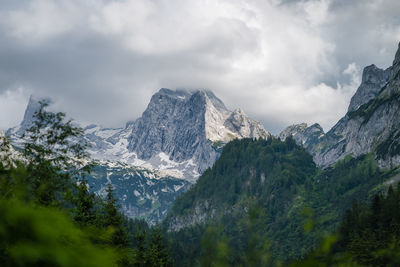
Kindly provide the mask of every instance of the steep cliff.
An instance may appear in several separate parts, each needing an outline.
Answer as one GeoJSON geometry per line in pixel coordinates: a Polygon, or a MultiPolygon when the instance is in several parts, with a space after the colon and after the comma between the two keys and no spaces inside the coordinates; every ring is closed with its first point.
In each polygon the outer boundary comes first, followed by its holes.
{"type": "Polygon", "coordinates": [[[302,144],[313,156],[318,166],[325,167],[329,166],[348,155],[357,156],[371,152],[373,152],[380,167],[391,168],[400,165],[400,118],[399,114],[400,108],[400,45],[392,66],[384,70],[378,68],[374,65],[366,67],[363,72],[362,83],[352,98],[346,115],[342,118],[325,134],[321,131],[318,140],[307,134],[308,128],[304,126],[289,127],[280,134],[282,140],[289,134],[293,135],[298,144],[302,144]],[[302,143],[310,138],[314,142],[302,143]]]}

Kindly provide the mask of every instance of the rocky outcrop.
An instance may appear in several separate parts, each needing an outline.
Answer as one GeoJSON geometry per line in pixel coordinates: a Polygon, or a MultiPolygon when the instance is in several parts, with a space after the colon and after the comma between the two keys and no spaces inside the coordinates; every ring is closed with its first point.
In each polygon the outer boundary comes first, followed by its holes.
{"type": "MultiPolygon", "coordinates": [[[[357,156],[368,153],[373,152],[380,167],[387,168],[392,168],[400,165],[400,49],[400,43],[399,48],[396,54],[392,67],[385,70],[379,69],[373,65],[369,66],[364,69],[362,82],[356,93],[352,99],[347,114],[342,118],[338,122],[335,126],[319,139],[317,143],[309,142],[304,145],[312,154],[317,165],[321,167],[325,167],[329,166],[348,155],[357,156]]],[[[306,127],[303,125],[296,127],[289,128],[281,133],[282,138],[286,138],[286,134],[292,134],[297,142],[301,144],[307,139],[308,135],[304,134],[306,127]]]]}
{"type": "Polygon", "coordinates": [[[305,148],[310,151],[317,144],[318,144],[325,135],[324,131],[320,125],[316,123],[308,127],[306,123],[300,123],[302,124],[297,124],[289,126],[280,133],[278,137],[283,141],[288,137],[291,136],[293,137],[297,144],[301,145],[305,148]]]}
{"type": "Polygon", "coordinates": [[[351,99],[349,107],[347,112],[351,112],[356,110],[362,105],[367,103],[371,100],[377,96],[380,90],[388,81],[390,77],[392,67],[390,67],[385,70],[380,69],[376,67],[373,63],[372,65],[365,67],[363,71],[361,84],[354,95],[351,99]]]}
{"type": "Polygon", "coordinates": [[[392,67],[384,71],[374,69],[373,74],[369,71],[363,71],[369,75],[363,78],[364,84],[361,85],[358,91],[362,90],[368,81],[375,86],[374,92],[379,84],[381,85],[376,96],[352,111],[349,107],[349,112],[328,132],[320,145],[321,150],[313,149],[315,162],[321,166],[328,166],[347,155],[358,156],[365,153],[374,152],[381,167],[389,168],[400,165],[399,150],[397,152],[398,134],[400,123],[400,118],[399,114],[400,108],[400,79],[399,75],[400,53],[398,50],[392,67]],[[390,77],[385,83],[385,81],[390,71],[390,77]]]}

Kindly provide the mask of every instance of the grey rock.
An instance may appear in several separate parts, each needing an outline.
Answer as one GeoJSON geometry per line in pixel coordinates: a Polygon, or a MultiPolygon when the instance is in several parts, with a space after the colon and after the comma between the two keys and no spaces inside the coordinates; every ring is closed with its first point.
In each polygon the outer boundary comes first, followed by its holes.
{"type": "Polygon", "coordinates": [[[306,123],[292,125],[283,130],[278,136],[283,142],[287,137],[292,136],[297,144],[301,145],[308,150],[311,151],[314,146],[320,142],[325,135],[324,131],[320,125],[316,123],[308,127],[306,123]]]}
{"type": "Polygon", "coordinates": [[[217,153],[211,146],[205,135],[205,123],[206,101],[207,95],[202,91],[198,91],[192,94],[181,91],[174,91],[166,89],[162,89],[153,96],[146,110],[141,117],[136,121],[129,139],[128,150],[136,152],[140,159],[147,160],[162,152],[168,155],[170,160],[180,162],[192,159],[198,163],[198,172],[201,173],[208,167],[213,164],[217,157],[217,153]]]}
{"type": "Polygon", "coordinates": [[[153,95],[150,102],[140,118],[135,121],[127,123],[125,128],[115,129],[106,129],[93,125],[87,127],[85,137],[92,145],[91,153],[96,159],[104,160],[123,161],[138,166],[150,165],[153,169],[162,169],[172,171],[176,171],[175,175],[193,181],[204,171],[213,164],[219,155],[221,146],[225,143],[235,138],[268,138],[270,135],[260,123],[251,119],[239,109],[232,112],[227,109],[221,100],[210,91],[200,90],[190,92],[183,90],[172,90],[163,88],[153,95]]]}
{"type": "Polygon", "coordinates": [[[374,93],[379,84],[381,85],[375,98],[371,99],[354,110],[349,111],[325,136],[317,147],[313,147],[312,151],[315,161],[319,166],[324,167],[328,166],[343,158],[347,155],[357,156],[368,153],[373,152],[381,167],[388,168],[399,166],[399,155],[400,151],[398,151],[400,118],[399,114],[400,110],[400,78],[398,74],[400,69],[400,53],[397,51],[393,66],[385,71],[378,70],[374,68],[371,75],[366,77],[365,82],[370,82],[375,85],[374,93]],[[389,80],[385,82],[388,72],[391,72],[389,80]]]}
{"type": "Polygon", "coordinates": [[[349,112],[356,110],[362,105],[368,102],[377,96],[380,90],[388,81],[390,77],[391,70],[392,68],[390,67],[385,70],[380,69],[376,67],[373,63],[372,65],[365,67],[363,71],[361,84],[354,95],[351,99],[348,111],[349,112]]]}
{"type": "Polygon", "coordinates": [[[385,168],[391,168],[400,166],[400,53],[400,44],[399,49],[396,54],[392,67],[382,70],[373,65],[369,66],[364,69],[362,83],[353,97],[349,106],[347,114],[342,118],[324,135],[321,127],[317,127],[313,130],[308,131],[309,127],[305,124],[294,125],[287,128],[278,136],[284,140],[287,136],[292,135],[296,142],[304,146],[312,155],[317,165],[324,168],[329,166],[348,155],[356,157],[368,153],[374,153],[379,166],[385,168]]]}

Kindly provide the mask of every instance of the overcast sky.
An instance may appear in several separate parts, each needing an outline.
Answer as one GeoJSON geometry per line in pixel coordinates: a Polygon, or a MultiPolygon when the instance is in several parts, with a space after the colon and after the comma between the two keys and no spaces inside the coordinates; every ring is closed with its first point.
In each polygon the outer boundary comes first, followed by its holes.
{"type": "Polygon", "coordinates": [[[373,63],[383,69],[391,65],[400,37],[400,0],[245,0],[17,0],[0,0],[0,128],[5,129],[20,123],[30,94],[53,98],[57,109],[64,111],[79,121],[99,123],[105,126],[121,126],[141,115],[152,95],[161,87],[194,89],[205,88],[212,90],[231,110],[240,107],[253,118],[262,122],[266,129],[276,133],[289,124],[304,122],[310,123],[319,122],[327,131],[345,113],[350,99],[359,84],[363,67],[373,63]]]}

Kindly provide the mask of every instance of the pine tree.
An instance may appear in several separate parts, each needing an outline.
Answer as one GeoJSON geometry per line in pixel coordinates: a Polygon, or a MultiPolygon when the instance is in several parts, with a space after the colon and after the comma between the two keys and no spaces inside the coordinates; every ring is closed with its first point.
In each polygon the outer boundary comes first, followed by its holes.
{"type": "Polygon", "coordinates": [[[77,188],[78,190],[76,198],[76,211],[74,216],[74,220],[79,224],[84,225],[94,225],[96,221],[95,200],[95,194],[88,192],[88,185],[86,179],[82,179],[79,183],[77,188]]]}
{"type": "Polygon", "coordinates": [[[116,246],[122,248],[128,247],[129,243],[123,224],[123,216],[118,210],[117,203],[117,199],[114,197],[113,190],[111,183],[109,183],[106,191],[107,193],[104,206],[104,226],[113,228],[113,233],[111,239],[111,243],[116,246]]]}
{"type": "Polygon", "coordinates": [[[146,266],[146,253],[147,255],[146,248],[146,236],[143,227],[139,226],[136,233],[134,237],[136,245],[135,250],[135,260],[136,266],[138,266],[142,267],[146,266]]]}
{"type": "Polygon", "coordinates": [[[160,228],[154,228],[151,233],[148,250],[147,253],[146,262],[146,266],[157,267],[161,267],[172,266],[172,262],[171,258],[170,258],[162,236],[162,233],[160,228]]]}

